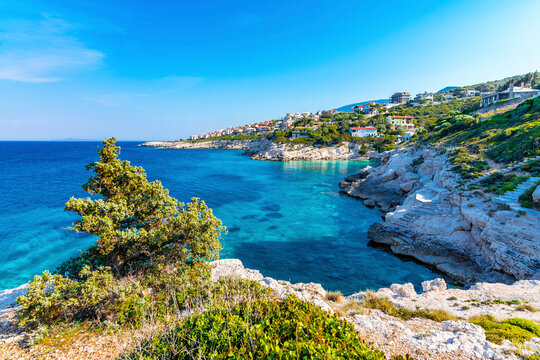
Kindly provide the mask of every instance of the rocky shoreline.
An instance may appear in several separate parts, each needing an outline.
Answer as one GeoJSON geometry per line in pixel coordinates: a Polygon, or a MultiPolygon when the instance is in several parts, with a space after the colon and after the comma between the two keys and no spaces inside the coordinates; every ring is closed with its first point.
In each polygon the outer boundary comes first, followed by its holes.
{"type": "MultiPolygon", "coordinates": [[[[532,338],[520,346],[505,340],[500,346],[487,340],[484,329],[467,321],[471,316],[488,314],[500,319],[519,317],[540,322],[540,312],[532,312],[517,306],[516,302],[525,303],[534,308],[540,308],[540,280],[521,280],[510,285],[486,283],[476,283],[467,290],[459,289],[448,289],[443,279],[436,279],[422,283],[423,293],[417,294],[412,283],[394,284],[388,288],[383,288],[376,291],[365,291],[344,297],[333,297],[318,283],[292,283],[263,276],[259,271],[245,268],[239,259],[225,259],[216,261],[211,277],[214,282],[221,277],[238,277],[254,281],[273,290],[275,295],[282,298],[291,295],[312,303],[329,312],[334,312],[352,323],[365,341],[382,350],[390,357],[396,355],[408,355],[418,359],[433,359],[437,360],[456,359],[519,359],[523,356],[540,353],[540,339],[532,338]],[[419,317],[405,320],[388,315],[379,310],[357,307],[367,295],[388,299],[396,306],[411,310],[422,309],[436,309],[445,311],[457,319],[439,322],[419,317]]],[[[18,308],[12,303],[25,292],[26,284],[16,289],[0,291],[0,353],[4,353],[10,359],[17,359],[30,354],[26,350],[17,345],[27,334],[17,326],[15,314],[18,308]]],[[[61,358],[72,359],[87,358],[91,355],[100,355],[84,342],[70,348],[67,355],[56,354],[61,358]],[[85,354],[80,357],[73,354],[85,354]]],[[[111,337],[103,336],[84,340],[104,343],[118,340],[118,334],[111,337]]],[[[121,351],[124,346],[129,346],[130,341],[123,340],[125,344],[117,347],[116,351],[121,351]]]]}
{"type": "Polygon", "coordinates": [[[451,170],[444,151],[417,146],[411,148],[396,150],[384,154],[381,165],[374,168],[368,167],[340,183],[341,192],[363,200],[366,205],[380,207],[386,214],[383,221],[371,225],[368,234],[371,241],[386,245],[396,254],[409,256],[433,267],[458,283],[467,284],[479,281],[509,283],[523,279],[540,279],[540,220],[536,217],[503,207],[492,201],[492,195],[481,192],[458,189],[460,182],[458,175],[451,170]]]}
{"type": "Polygon", "coordinates": [[[294,295],[303,300],[313,303],[326,311],[335,312],[354,324],[356,330],[361,334],[365,341],[373,343],[375,347],[384,351],[387,356],[408,355],[418,359],[520,359],[520,355],[528,355],[540,353],[540,338],[533,338],[519,346],[507,341],[497,345],[488,341],[484,329],[467,321],[472,316],[489,314],[498,319],[504,319],[518,317],[540,322],[540,312],[531,312],[511,304],[515,302],[527,303],[534,308],[540,308],[540,280],[522,280],[509,285],[497,283],[476,283],[468,289],[447,289],[444,279],[436,279],[422,283],[423,293],[417,294],[412,283],[394,284],[388,288],[382,288],[375,292],[365,291],[338,299],[331,297],[319,283],[292,283],[263,276],[259,271],[245,268],[239,259],[226,259],[217,261],[211,277],[214,281],[223,276],[235,276],[255,281],[266,287],[270,288],[280,297],[294,295]],[[369,293],[376,297],[387,298],[396,306],[411,310],[422,309],[442,310],[458,319],[439,322],[423,318],[415,318],[404,320],[388,315],[379,310],[369,309],[353,310],[369,293]]]}
{"type": "Polygon", "coordinates": [[[326,147],[316,147],[298,144],[294,145],[290,144],[277,144],[263,137],[251,140],[219,140],[196,142],[181,141],[165,142],[146,142],[139,146],[153,147],[164,149],[245,149],[244,155],[250,156],[253,160],[286,161],[302,161],[325,160],[374,160],[379,158],[378,153],[374,152],[362,153],[360,145],[352,143],[344,143],[337,145],[326,147]]]}

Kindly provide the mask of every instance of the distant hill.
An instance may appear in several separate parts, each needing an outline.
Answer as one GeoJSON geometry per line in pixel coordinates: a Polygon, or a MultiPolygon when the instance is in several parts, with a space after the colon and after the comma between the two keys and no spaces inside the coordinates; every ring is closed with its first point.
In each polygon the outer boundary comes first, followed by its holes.
{"type": "Polygon", "coordinates": [[[356,103],[343,106],[334,109],[336,110],[344,112],[352,112],[352,107],[356,106],[357,105],[362,105],[373,102],[381,104],[385,104],[390,102],[390,100],[388,99],[381,99],[377,100],[372,100],[356,103]]]}
{"type": "Polygon", "coordinates": [[[441,93],[444,92],[449,91],[460,88],[461,87],[455,86],[449,86],[447,87],[446,87],[438,91],[437,92],[437,93],[441,93]]]}

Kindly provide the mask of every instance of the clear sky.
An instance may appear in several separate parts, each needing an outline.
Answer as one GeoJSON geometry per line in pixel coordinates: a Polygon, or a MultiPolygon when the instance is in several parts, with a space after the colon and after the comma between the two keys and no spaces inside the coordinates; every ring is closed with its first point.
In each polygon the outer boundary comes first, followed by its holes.
{"type": "Polygon", "coordinates": [[[122,140],[169,140],[228,126],[281,117],[284,113],[328,109],[365,100],[386,98],[396,91],[436,91],[446,86],[477,83],[540,69],[540,0],[503,1],[495,0],[357,1],[281,0],[267,1],[98,0],[86,1],[60,0],[37,1],[21,0],[0,0],[0,140],[101,139],[112,135],[122,140]]]}

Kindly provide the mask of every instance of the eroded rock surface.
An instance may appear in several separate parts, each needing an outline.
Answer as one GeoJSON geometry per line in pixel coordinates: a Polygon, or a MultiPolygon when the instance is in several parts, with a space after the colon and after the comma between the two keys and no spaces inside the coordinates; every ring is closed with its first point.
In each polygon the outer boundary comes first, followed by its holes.
{"type": "Polygon", "coordinates": [[[492,194],[456,189],[461,179],[451,170],[445,153],[419,146],[385,153],[380,166],[366,169],[340,183],[341,192],[362,199],[367,206],[375,204],[386,212],[384,222],[374,223],[367,232],[372,241],[389,246],[394,253],[413,257],[434,267],[456,281],[465,284],[480,281],[511,283],[519,279],[540,279],[540,220],[527,214],[521,214],[513,210],[505,210],[491,200],[492,194]]]}

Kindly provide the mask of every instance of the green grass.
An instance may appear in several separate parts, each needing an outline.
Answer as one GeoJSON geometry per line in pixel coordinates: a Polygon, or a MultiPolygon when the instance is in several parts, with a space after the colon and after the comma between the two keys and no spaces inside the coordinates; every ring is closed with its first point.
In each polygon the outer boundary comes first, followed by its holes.
{"type": "Polygon", "coordinates": [[[508,319],[503,321],[497,321],[490,315],[486,315],[474,318],[469,322],[481,326],[485,331],[487,340],[500,345],[505,340],[509,340],[515,343],[522,343],[529,340],[532,337],[540,337],[540,326],[534,323],[533,321],[519,318],[508,319]]]}

